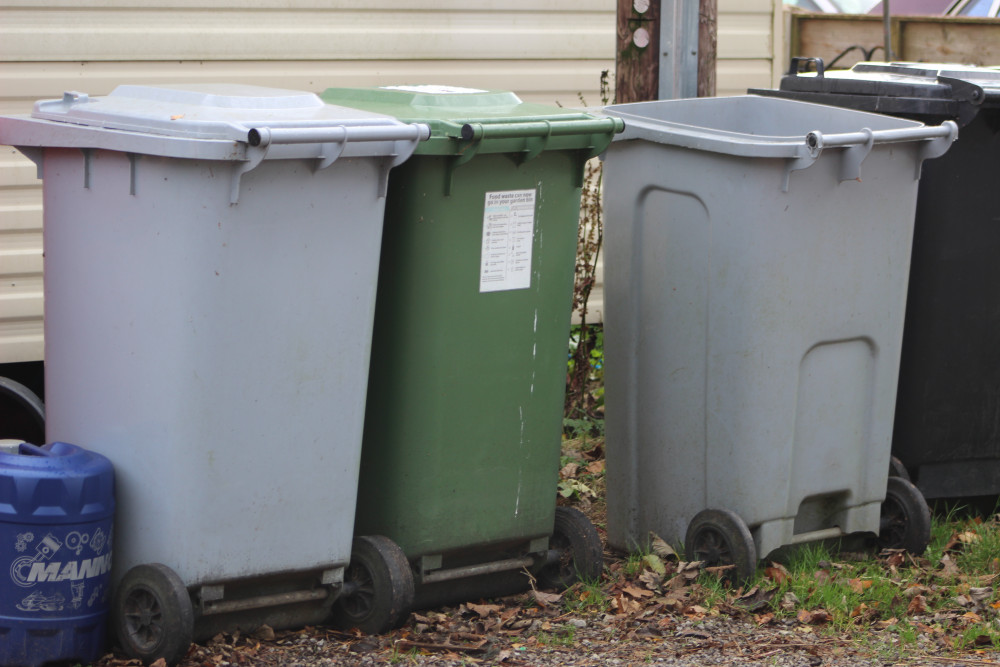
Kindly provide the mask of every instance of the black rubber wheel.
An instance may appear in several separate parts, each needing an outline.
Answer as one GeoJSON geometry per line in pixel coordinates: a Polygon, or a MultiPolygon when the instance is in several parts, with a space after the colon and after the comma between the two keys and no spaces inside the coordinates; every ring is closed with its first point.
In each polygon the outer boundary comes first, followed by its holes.
{"type": "Polygon", "coordinates": [[[889,477],[898,477],[908,481],[912,481],[907,470],[900,459],[894,456],[890,457],[889,472],[889,477]]]}
{"type": "Polygon", "coordinates": [[[697,513],[688,526],[685,539],[685,549],[689,559],[704,562],[707,567],[730,565],[736,566],[724,577],[733,585],[742,585],[750,579],[756,570],[757,559],[756,548],[746,523],[735,513],[728,510],[707,509],[697,513]]]}
{"type": "Polygon", "coordinates": [[[41,445],[45,443],[45,415],[43,402],[32,390],[20,383],[5,377],[0,377],[0,438],[22,439],[32,444],[41,445]]]}
{"type": "Polygon", "coordinates": [[[931,519],[929,507],[920,491],[910,482],[900,477],[889,477],[888,481],[886,497],[882,504],[878,545],[880,549],[905,549],[915,555],[921,555],[925,550],[931,538],[931,519]]]}
{"type": "Polygon", "coordinates": [[[186,588],[178,575],[165,565],[154,563],[135,566],[127,572],[116,588],[112,610],[114,631],[121,647],[126,653],[148,665],[161,658],[169,665],[175,665],[186,656],[192,642],[194,627],[194,617],[192,603],[186,588]]]}
{"type": "Polygon", "coordinates": [[[363,536],[354,538],[350,563],[345,573],[345,583],[347,590],[335,601],[333,611],[333,624],[346,629],[357,628],[368,634],[378,634],[396,627],[406,619],[414,601],[415,588],[412,570],[402,549],[389,538],[382,536],[363,536]]]}
{"type": "Polygon", "coordinates": [[[588,581],[597,581],[603,570],[603,549],[600,537],[590,520],[578,509],[567,507],[556,507],[554,529],[549,541],[549,549],[560,552],[559,561],[545,566],[537,575],[538,582],[544,588],[564,589],[579,580],[588,581]]]}

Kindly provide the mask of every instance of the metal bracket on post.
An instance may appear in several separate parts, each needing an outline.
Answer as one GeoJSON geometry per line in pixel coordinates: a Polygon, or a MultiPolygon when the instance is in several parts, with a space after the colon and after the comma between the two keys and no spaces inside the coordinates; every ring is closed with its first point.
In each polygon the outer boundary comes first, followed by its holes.
{"type": "Polygon", "coordinates": [[[693,98],[697,96],[699,32],[699,0],[661,0],[660,9],[660,36],[659,99],[693,98]]]}

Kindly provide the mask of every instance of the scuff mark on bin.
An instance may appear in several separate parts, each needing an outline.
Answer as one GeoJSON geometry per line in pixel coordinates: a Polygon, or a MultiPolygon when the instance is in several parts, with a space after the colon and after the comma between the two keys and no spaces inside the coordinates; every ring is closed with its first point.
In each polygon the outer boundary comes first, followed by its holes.
{"type": "MultiPolygon", "coordinates": [[[[519,503],[522,484],[522,480],[523,466],[519,465],[518,470],[518,483],[516,495],[514,516],[515,518],[519,517],[519,503]]],[[[520,430],[520,435],[519,450],[523,450],[524,444],[524,434],[525,424],[523,412],[523,406],[519,406],[520,430]]]]}

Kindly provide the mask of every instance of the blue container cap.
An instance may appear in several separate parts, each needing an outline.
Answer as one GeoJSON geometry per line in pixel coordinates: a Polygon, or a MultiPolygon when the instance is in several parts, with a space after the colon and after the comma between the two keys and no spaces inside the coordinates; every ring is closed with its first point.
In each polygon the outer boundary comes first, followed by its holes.
{"type": "Polygon", "coordinates": [[[112,515],[114,511],[114,473],[112,463],[102,455],[69,443],[57,442],[40,447],[26,443],[20,443],[17,453],[0,453],[0,521],[16,523],[65,523],[69,521],[90,521],[112,515]]]}

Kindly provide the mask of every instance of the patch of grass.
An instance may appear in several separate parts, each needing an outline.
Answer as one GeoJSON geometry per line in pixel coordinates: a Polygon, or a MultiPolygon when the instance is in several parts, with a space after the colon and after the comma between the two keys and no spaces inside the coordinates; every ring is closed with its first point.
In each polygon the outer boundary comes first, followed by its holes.
{"type": "Polygon", "coordinates": [[[564,624],[547,631],[540,631],[536,636],[538,643],[545,646],[573,646],[575,642],[575,635],[576,629],[573,625],[564,624]]]}
{"type": "MultiPolygon", "coordinates": [[[[749,586],[758,585],[771,595],[768,610],[778,620],[813,626],[817,632],[846,634],[886,660],[896,660],[926,649],[967,651],[978,649],[995,650],[1000,648],[1000,540],[1000,518],[961,518],[958,510],[932,520],[932,541],[923,558],[897,553],[846,560],[829,544],[808,544],[788,551],[783,565],[767,564],[749,586]]],[[[710,577],[701,577],[706,605],[718,604],[724,590],[713,588],[710,577]]]]}
{"type": "Polygon", "coordinates": [[[622,570],[625,577],[631,579],[637,577],[647,566],[646,556],[651,552],[645,549],[638,551],[632,552],[627,555],[624,561],[622,570]]]}
{"type": "Polygon", "coordinates": [[[603,589],[601,581],[582,581],[573,585],[563,593],[563,607],[566,612],[580,615],[605,613],[611,609],[612,602],[603,589]]]}

